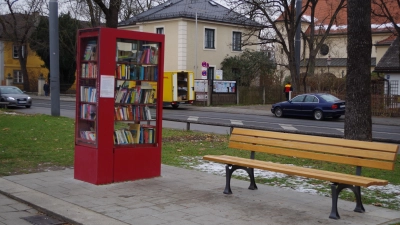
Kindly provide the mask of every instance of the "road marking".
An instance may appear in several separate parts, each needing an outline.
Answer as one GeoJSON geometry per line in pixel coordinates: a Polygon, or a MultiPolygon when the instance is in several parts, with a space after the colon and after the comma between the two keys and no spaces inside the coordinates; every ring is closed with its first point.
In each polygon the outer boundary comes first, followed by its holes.
{"type": "Polygon", "coordinates": [[[337,128],[335,129],[341,132],[344,133],[344,129],[342,129],[337,128]]]}
{"type": "Polygon", "coordinates": [[[189,116],[187,120],[196,121],[198,121],[198,118],[200,117],[194,116],[189,116]]]}
{"type": "Polygon", "coordinates": [[[243,125],[242,121],[240,120],[230,120],[231,122],[231,124],[239,125],[243,125]]]}
{"type": "MultiPolygon", "coordinates": [[[[324,130],[336,130],[341,128],[326,127],[320,126],[306,125],[300,124],[296,124],[296,127],[305,128],[326,129],[324,130]]],[[[247,123],[256,123],[261,126],[264,125],[280,125],[279,123],[273,122],[260,121],[252,120],[244,120],[247,123]]],[[[391,135],[400,136],[400,131],[399,133],[395,132],[388,132],[376,131],[372,131],[372,133],[379,134],[384,134],[391,135]]],[[[206,117],[202,116],[202,119],[215,119],[223,121],[228,120],[228,119],[217,117],[206,117]]],[[[187,116],[187,114],[174,114],[174,116],[187,116]]],[[[287,124],[283,124],[283,126],[288,126],[287,124]]],[[[243,120],[239,120],[242,121],[244,121],[243,120]]],[[[387,125],[382,125],[385,126],[387,125]]]]}
{"type": "Polygon", "coordinates": [[[289,124],[279,124],[279,127],[280,125],[283,129],[288,130],[298,130],[298,129],[289,124]]]}

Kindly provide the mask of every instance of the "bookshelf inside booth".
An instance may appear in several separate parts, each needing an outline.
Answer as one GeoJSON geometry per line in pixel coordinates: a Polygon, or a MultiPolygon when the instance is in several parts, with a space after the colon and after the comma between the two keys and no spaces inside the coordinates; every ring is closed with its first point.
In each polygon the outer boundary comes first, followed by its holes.
{"type": "Polygon", "coordinates": [[[188,74],[184,72],[178,72],[177,75],[178,93],[178,101],[184,101],[188,99],[188,74]]]}
{"type": "Polygon", "coordinates": [[[117,39],[116,65],[115,107],[114,116],[116,123],[116,128],[114,132],[114,144],[117,147],[122,147],[126,145],[141,145],[141,147],[156,145],[156,127],[155,123],[157,116],[157,111],[155,99],[158,77],[158,58],[159,48],[158,43],[144,41],[117,39]]]}
{"type": "Polygon", "coordinates": [[[162,106],[161,97],[157,100],[154,96],[162,96],[162,79],[158,79],[158,75],[163,73],[164,36],[162,35],[108,28],[97,28],[93,29],[81,30],[78,36],[78,62],[80,66],[77,72],[81,75],[77,83],[77,102],[75,148],[75,178],[95,184],[100,184],[148,178],[160,176],[161,172],[161,144],[162,106]],[[87,52],[92,44],[97,42],[95,50],[96,54],[90,60],[87,52]]]}
{"type": "Polygon", "coordinates": [[[77,114],[76,129],[76,142],[80,144],[96,147],[97,146],[96,135],[96,125],[97,103],[96,105],[97,97],[97,81],[97,38],[93,37],[89,37],[82,39],[83,55],[81,55],[81,60],[80,66],[77,73],[79,76],[77,80],[78,85],[79,89],[78,96],[79,99],[76,112],[77,114]]]}

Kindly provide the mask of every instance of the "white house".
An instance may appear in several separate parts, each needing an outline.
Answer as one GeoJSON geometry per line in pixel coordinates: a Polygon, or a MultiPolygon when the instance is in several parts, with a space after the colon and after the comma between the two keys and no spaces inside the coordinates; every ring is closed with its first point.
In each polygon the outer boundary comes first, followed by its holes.
{"type": "MultiPolygon", "coordinates": [[[[122,29],[146,32],[165,34],[165,71],[181,71],[186,70],[195,72],[195,79],[201,79],[201,63],[206,61],[209,65],[208,72],[208,77],[213,77],[216,69],[220,69],[220,64],[226,56],[232,56],[240,54],[244,49],[241,44],[244,31],[244,25],[250,25],[259,26],[258,23],[231,11],[227,8],[211,0],[171,0],[148,10],[119,24],[118,28],[122,29]]],[[[246,47],[254,50],[258,50],[258,45],[246,47]]],[[[250,40],[257,44],[257,39],[255,35],[250,40]]]]}

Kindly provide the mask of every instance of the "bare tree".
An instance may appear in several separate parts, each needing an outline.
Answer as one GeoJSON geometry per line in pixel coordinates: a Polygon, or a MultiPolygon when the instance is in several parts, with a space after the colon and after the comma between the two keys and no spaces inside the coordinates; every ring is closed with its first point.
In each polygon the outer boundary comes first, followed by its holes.
{"type": "MultiPolygon", "coordinates": [[[[118,17],[120,10],[122,0],[110,0],[108,3],[108,9],[106,3],[107,2],[100,0],[86,0],[88,4],[89,5],[90,5],[92,1],[99,6],[103,13],[104,13],[106,21],[106,27],[117,28],[118,24],[118,17]]],[[[90,12],[90,14],[91,16],[93,12],[90,12]]]]}
{"type": "MultiPolygon", "coordinates": [[[[331,1],[332,9],[331,14],[327,15],[326,20],[329,20],[329,26],[322,28],[320,33],[314,31],[317,24],[325,21],[315,21],[314,14],[320,0],[303,0],[303,6],[300,15],[296,17],[295,1],[279,0],[229,0],[231,9],[255,20],[261,24],[263,31],[259,33],[258,38],[261,40],[261,44],[270,44],[278,45],[278,54],[285,55],[285,61],[278,62],[278,66],[284,67],[290,71],[291,79],[296,91],[300,88],[300,76],[297,77],[295,55],[295,36],[296,28],[306,12],[311,14],[310,18],[307,22],[312,31],[306,35],[303,31],[303,37],[308,46],[311,58],[308,62],[308,67],[309,74],[314,74],[315,58],[320,48],[329,34],[331,27],[335,20],[337,14],[345,5],[345,0],[335,1],[331,1]]],[[[253,31],[260,27],[247,27],[248,30],[253,31]]],[[[260,43],[243,43],[243,45],[252,44],[260,44],[260,43]]],[[[305,76],[302,83],[305,83],[305,76]]],[[[249,32],[249,35],[255,33],[249,32]]]]}
{"type": "MultiPolygon", "coordinates": [[[[371,0],[374,5],[372,12],[373,15],[378,17],[383,18],[393,26],[394,30],[390,27],[388,28],[390,29],[399,36],[400,36],[400,24],[399,26],[400,19],[400,15],[399,11],[400,7],[400,0],[371,0]]],[[[399,63],[400,61],[400,51],[398,57],[399,63]]]]}
{"type": "Polygon", "coordinates": [[[168,0],[101,0],[64,0],[69,3],[69,8],[76,14],[74,18],[80,18],[81,20],[85,20],[89,21],[92,27],[100,26],[105,20],[106,27],[111,27],[115,28],[118,26],[118,22],[121,21],[126,20],[147,10],[159,4],[166,2],[168,0]]]}
{"type": "MultiPolygon", "coordinates": [[[[281,66],[287,68],[290,72],[292,84],[298,91],[299,80],[296,75],[295,46],[295,34],[296,28],[299,23],[301,17],[296,21],[295,1],[277,0],[249,0],[245,1],[239,0],[230,0],[230,7],[235,11],[247,16],[261,24],[263,31],[258,33],[258,37],[262,44],[279,44],[281,53],[286,56],[284,62],[279,62],[281,66]]],[[[250,26],[245,28],[251,32],[243,35],[253,35],[255,30],[260,29],[259,27],[252,27],[250,26]]],[[[309,6],[310,0],[305,0],[305,7],[302,9],[301,16],[309,6]]],[[[243,43],[243,45],[254,44],[260,44],[258,43],[243,43]]],[[[249,40],[250,38],[244,38],[244,40],[249,40]]]]}
{"type": "Polygon", "coordinates": [[[374,6],[372,9],[372,14],[377,17],[384,18],[387,22],[391,23],[394,28],[394,29],[398,36],[400,36],[400,27],[398,23],[400,22],[400,15],[399,11],[400,5],[400,0],[372,0],[372,2],[374,6]]]}
{"type": "Polygon", "coordinates": [[[16,48],[23,78],[23,89],[26,91],[30,91],[30,85],[28,73],[27,68],[27,63],[29,52],[29,37],[35,28],[39,20],[40,12],[42,3],[42,0],[28,0],[22,3],[15,0],[3,0],[3,7],[5,7],[7,12],[4,15],[0,16],[0,24],[2,31],[2,38],[13,43],[13,46],[16,48]]]}
{"type": "Polygon", "coordinates": [[[371,1],[347,0],[347,7],[348,11],[347,15],[348,25],[348,32],[347,36],[348,42],[347,50],[348,54],[347,63],[346,90],[346,110],[344,136],[347,139],[370,141],[372,140],[371,102],[371,89],[370,91],[371,77],[370,69],[371,61],[372,40],[371,23],[371,1]]]}
{"type": "Polygon", "coordinates": [[[148,9],[152,8],[157,5],[164,3],[169,0],[122,0],[120,13],[119,18],[122,21],[126,20],[143,12],[148,10],[148,9]]]}
{"type": "Polygon", "coordinates": [[[329,34],[330,30],[336,19],[337,14],[345,7],[346,7],[345,0],[327,2],[326,4],[329,4],[330,11],[326,14],[324,18],[315,21],[315,16],[318,0],[310,0],[310,24],[308,33],[302,32],[303,37],[308,46],[309,53],[308,60],[306,66],[306,73],[303,78],[303,82],[304,92],[306,92],[306,81],[307,75],[314,75],[315,67],[315,63],[316,57],[321,48],[329,34]],[[326,27],[325,24],[329,24],[326,27]]]}

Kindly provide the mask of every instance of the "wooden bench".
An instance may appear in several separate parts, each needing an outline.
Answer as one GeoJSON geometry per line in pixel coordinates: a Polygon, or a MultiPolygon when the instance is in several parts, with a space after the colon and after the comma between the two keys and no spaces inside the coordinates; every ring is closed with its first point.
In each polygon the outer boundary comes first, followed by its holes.
{"type": "Polygon", "coordinates": [[[243,169],[249,174],[250,180],[249,190],[257,189],[254,176],[254,168],[310,178],[331,181],[332,207],[329,218],[336,219],[340,218],[337,209],[338,196],[343,189],[348,188],[354,192],[356,200],[355,212],[365,212],[361,198],[361,187],[367,187],[373,185],[387,185],[389,181],[361,176],[361,168],[366,167],[389,170],[393,170],[398,149],[398,145],[394,144],[389,144],[333,138],[294,134],[235,128],[230,138],[229,147],[237,149],[250,151],[250,159],[225,155],[205,155],[203,159],[220,163],[226,164],[226,185],[223,194],[232,194],[230,183],[231,177],[233,172],[238,169],[243,169]],[[289,165],[263,161],[255,159],[255,152],[260,152],[330,162],[357,166],[356,167],[355,175],[289,165]]]}

